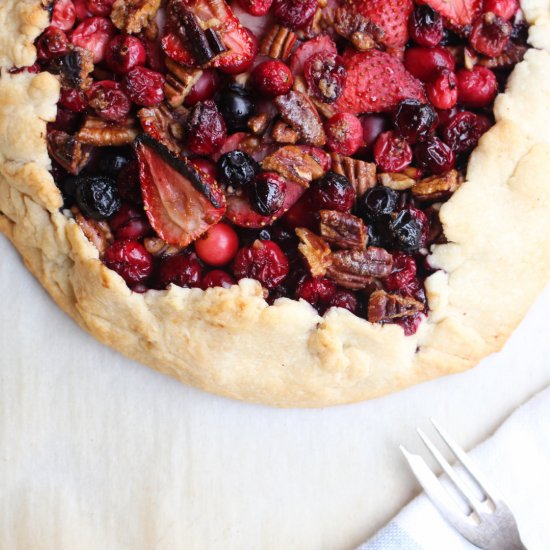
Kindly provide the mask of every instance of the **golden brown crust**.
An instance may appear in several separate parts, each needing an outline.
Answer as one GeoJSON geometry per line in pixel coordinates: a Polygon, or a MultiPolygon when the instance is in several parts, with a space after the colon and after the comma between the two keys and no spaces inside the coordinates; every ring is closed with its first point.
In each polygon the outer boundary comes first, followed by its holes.
{"type": "MultiPolygon", "coordinates": [[[[175,287],[163,292],[131,293],[120,277],[100,263],[97,249],[87,240],[76,223],[59,212],[61,197],[48,172],[49,163],[44,138],[46,121],[54,118],[59,86],[51,75],[3,74],[0,79],[0,228],[19,250],[29,268],[66,312],[103,342],[132,357],[196,387],[231,397],[274,405],[311,407],[358,401],[382,395],[442,375],[464,370],[501,347],[550,277],[550,217],[550,186],[546,183],[550,151],[550,46],[548,36],[550,8],[549,0],[529,0],[524,2],[534,44],[548,51],[531,50],[511,76],[507,93],[497,99],[495,110],[498,123],[481,141],[470,162],[467,180],[440,211],[449,244],[435,246],[430,262],[441,269],[426,281],[431,313],[414,337],[404,337],[401,327],[373,325],[341,309],[332,309],[322,318],[306,303],[283,299],[268,307],[259,284],[248,279],[229,289],[192,290],[175,287]]],[[[12,62],[17,59],[0,41],[0,60],[12,62]]],[[[27,48],[34,35],[19,39],[27,48]]],[[[11,18],[5,7],[0,8],[0,17],[11,18]]],[[[6,6],[15,18],[15,2],[6,6]]]]}

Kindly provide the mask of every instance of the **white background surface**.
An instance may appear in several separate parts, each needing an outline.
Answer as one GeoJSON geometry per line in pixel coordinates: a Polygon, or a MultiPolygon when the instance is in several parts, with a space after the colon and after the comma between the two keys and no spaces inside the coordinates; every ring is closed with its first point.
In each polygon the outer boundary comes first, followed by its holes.
{"type": "Polygon", "coordinates": [[[124,358],[97,343],[63,314],[24,268],[17,254],[5,239],[0,236],[0,548],[14,550],[149,549],[306,549],[349,550],[372,534],[418,491],[396,447],[402,442],[412,450],[422,450],[413,428],[418,425],[428,428],[428,416],[435,416],[467,449],[485,438],[512,410],[550,382],[550,289],[542,297],[503,351],[467,373],[431,382],[373,402],[321,410],[278,410],[226,400],[191,389],[124,358]]]}

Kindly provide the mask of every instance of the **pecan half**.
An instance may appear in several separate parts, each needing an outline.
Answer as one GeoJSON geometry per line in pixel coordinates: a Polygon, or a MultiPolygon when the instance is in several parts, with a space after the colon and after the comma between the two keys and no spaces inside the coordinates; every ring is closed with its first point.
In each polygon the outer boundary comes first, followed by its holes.
{"type": "Polygon", "coordinates": [[[179,142],[183,136],[183,122],[186,117],[187,112],[184,108],[181,112],[178,110],[172,110],[164,103],[154,107],[145,107],[139,110],[137,114],[144,131],[152,137],[163,144],[171,151],[177,154],[181,151],[181,146],[179,142]]]}
{"type": "Polygon", "coordinates": [[[61,86],[67,88],[87,89],[91,84],[92,80],[89,75],[94,71],[93,55],[92,52],[84,48],[76,47],[73,50],[62,56],[54,59],[48,68],[53,73],[59,75],[61,86]]]}
{"type": "Polygon", "coordinates": [[[165,58],[165,63],[168,70],[164,87],[167,103],[172,107],[177,107],[181,106],[195,83],[199,80],[203,73],[201,69],[183,67],[168,57],[165,58]]]}
{"type": "Polygon", "coordinates": [[[373,278],[379,278],[384,277],[390,274],[393,266],[393,258],[391,254],[382,248],[374,247],[369,247],[365,250],[344,250],[333,252],[330,256],[331,263],[327,270],[326,275],[345,288],[355,290],[364,288],[371,283],[373,278]]]}
{"type": "Polygon", "coordinates": [[[494,58],[483,57],[478,63],[478,64],[491,69],[505,69],[510,68],[521,61],[522,61],[528,48],[520,45],[509,42],[504,51],[501,55],[494,58]]]}
{"type": "Polygon", "coordinates": [[[107,248],[114,240],[114,238],[107,221],[98,221],[87,218],[80,212],[78,208],[73,206],[71,210],[76,222],[82,230],[84,234],[92,244],[96,247],[101,258],[103,256],[107,248]]]}
{"type": "Polygon", "coordinates": [[[398,191],[401,191],[412,188],[416,184],[416,180],[410,177],[403,173],[382,173],[378,175],[378,180],[380,184],[391,189],[398,191]]]}
{"type": "Polygon", "coordinates": [[[327,243],[320,237],[308,229],[304,228],[296,228],[295,231],[301,242],[297,247],[304,257],[309,268],[311,275],[315,277],[325,275],[330,264],[330,260],[331,250],[327,243]]]}
{"type": "Polygon", "coordinates": [[[182,250],[175,246],[171,245],[167,243],[159,237],[149,237],[144,239],[144,246],[147,251],[155,258],[172,256],[177,254],[182,250]]]}
{"type": "Polygon", "coordinates": [[[354,9],[345,6],[336,9],[334,15],[334,29],[338,34],[352,43],[355,49],[359,51],[366,51],[375,47],[381,41],[385,34],[383,29],[361,15],[354,9]]]}
{"type": "Polygon", "coordinates": [[[310,155],[305,153],[297,146],[290,145],[282,147],[261,162],[262,168],[267,171],[276,171],[284,177],[292,180],[305,187],[309,187],[310,182],[323,176],[325,172],[320,164],[310,155]]]}
{"type": "Polygon", "coordinates": [[[91,148],[85,145],[74,136],[68,134],[62,131],[56,130],[49,132],[47,136],[47,143],[48,151],[52,157],[66,170],[71,174],[78,175],[90,160],[91,148]]]}
{"type": "Polygon", "coordinates": [[[284,122],[282,121],[277,121],[274,125],[272,131],[272,137],[275,142],[282,144],[293,144],[297,143],[301,135],[295,130],[284,122]]]}
{"type": "Polygon", "coordinates": [[[288,94],[277,96],[274,101],[283,119],[291,126],[300,133],[302,139],[305,143],[313,145],[317,147],[322,147],[326,142],[326,136],[321,119],[314,105],[306,95],[292,90],[288,94]]]}
{"type": "Polygon", "coordinates": [[[76,135],[77,139],[82,143],[98,146],[120,146],[132,144],[138,133],[138,128],[134,118],[129,118],[123,123],[110,123],[105,121],[98,117],[88,116],[80,130],[76,135]]]}
{"type": "Polygon", "coordinates": [[[425,305],[421,302],[410,297],[406,297],[396,294],[390,294],[383,290],[377,290],[370,295],[368,307],[368,320],[373,323],[389,321],[423,311],[425,305]]]}
{"type": "Polygon", "coordinates": [[[111,19],[114,25],[119,29],[129,33],[138,33],[143,29],[149,25],[156,15],[162,0],[116,0],[113,5],[111,13],[111,19]]]}
{"type": "Polygon", "coordinates": [[[376,186],[376,164],[344,156],[338,153],[331,153],[332,163],[332,171],[344,176],[351,182],[355,189],[357,196],[361,197],[368,189],[376,186]]]}
{"type": "Polygon", "coordinates": [[[254,134],[259,135],[263,134],[269,125],[270,119],[269,115],[266,113],[262,113],[252,117],[248,119],[247,126],[254,134]]]}
{"type": "Polygon", "coordinates": [[[346,249],[357,249],[361,250],[365,249],[368,239],[368,232],[363,220],[349,213],[331,210],[320,210],[320,216],[321,220],[320,225],[320,232],[322,237],[328,242],[339,248],[346,249]]]}
{"type": "Polygon", "coordinates": [[[273,25],[266,33],[260,45],[260,54],[276,59],[280,59],[286,61],[290,56],[293,47],[297,39],[297,34],[285,27],[277,25],[273,25]]]}
{"type": "Polygon", "coordinates": [[[447,198],[458,189],[460,183],[457,170],[452,170],[442,175],[432,176],[424,179],[415,184],[412,188],[412,193],[415,198],[420,201],[429,201],[433,202],[442,200],[447,198]]]}
{"type": "Polygon", "coordinates": [[[313,97],[308,95],[308,88],[307,84],[305,80],[302,76],[296,75],[293,86],[293,90],[299,92],[306,94],[311,100],[317,109],[324,117],[328,119],[332,117],[336,112],[334,107],[330,104],[322,102],[317,100],[313,97]]]}

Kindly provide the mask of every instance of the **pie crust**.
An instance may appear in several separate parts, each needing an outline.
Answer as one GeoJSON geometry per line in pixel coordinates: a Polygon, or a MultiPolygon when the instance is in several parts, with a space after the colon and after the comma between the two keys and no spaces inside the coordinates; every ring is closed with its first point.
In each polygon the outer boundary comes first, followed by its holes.
{"type": "MultiPolygon", "coordinates": [[[[131,292],[120,276],[103,265],[94,246],[87,240],[76,223],[61,214],[62,198],[48,170],[50,166],[45,139],[47,122],[55,119],[59,82],[50,74],[9,74],[4,68],[0,77],[0,229],[19,250],[27,266],[61,307],[97,339],[136,360],[198,388],[229,397],[283,407],[317,407],[367,400],[440,376],[465,370],[501,348],[550,278],[550,182],[547,175],[550,158],[550,0],[522,0],[522,6],[530,27],[530,50],[509,79],[506,93],[497,98],[495,106],[496,124],[482,139],[470,159],[466,182],[441,209],[441,218],[449,244],[433,246],[430,262],[440,270],[426,280],[430,313],[415,335],[405,337],[399,325],[374,325],[342,309],[331,309],[323,318],[307,303],[282,298],[269,307],[258,282],[246,279],[230,289],[187,289],[174,286],[165,291],[131,292]]],[[[25,66],[35,62],[33,41],[47,25],[46,13],[36,0],[5,0],[0,8],[0,66],[25,66]]]]}

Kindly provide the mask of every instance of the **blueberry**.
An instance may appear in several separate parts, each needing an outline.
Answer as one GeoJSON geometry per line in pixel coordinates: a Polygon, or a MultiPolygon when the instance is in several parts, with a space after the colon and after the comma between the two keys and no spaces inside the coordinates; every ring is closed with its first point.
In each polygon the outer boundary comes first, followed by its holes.
{"type": "Polygon", "coordinates": [[[227,186],[231,186],[235,188],[239,188],[248,184],[256,175],[260,170],[259,164],[249,155],[243,151],[235,150],[222,155],[217,164],[218,172],[218,177],[221,183],[227,186]]]}
{"type": "Polygon", "coordinates": [[[111,178],[103,176],[82,176],[77,183],[75,193],[76,202],[82,213],[88,217],[97,220],[101,220],[112,216],[118,211],[121,205],[121,201],[116,186],[116,182],[111,178]]]}
{"type": "Polygon", "coordinates": [[[122,169],[129,161],[129,155],[125,154],[123,150],[116,149],[104,153],[100,158],[98,162],[97,171],[104,175],[115,178],[122,169]]]}
{"type": "Polygon", "coordinates": [[[233,84],[221,91],[217,100],[218,110],[222,115],[226,123],[227,129],[229,133],[243,130],[247,130],[247,123],[254,110],[254,104],[248,92],[243,88],[237,85],[233,84]]]}
{"type": "Polygon", "coordinates": [[[390,222],[390,230],[394,240],[394,247],[400,250],[407,251],[414,251],[419,250],[422,236],[422,223],[414,217],[409,210],[403,210],[390,222]]]}
{"type": "Polygon", "coordinates": [[[270,172],[265,172],[258,175],[254,180],[251,186],[250,195],[251,204],[255,211],[264,216],[268,216],[275,213],[282,208],[286,194],[286,183],[281,177],[274,173],[270,172]]]}
{"type": "Polygon", "coordinates": [[[359,212],[367,221],[379,219],[380,217],[389,215],[396,209],[398,198],[398,193],[390,188],[382,186],[370,188],[361,198],[358,205],[359,212]]]}

